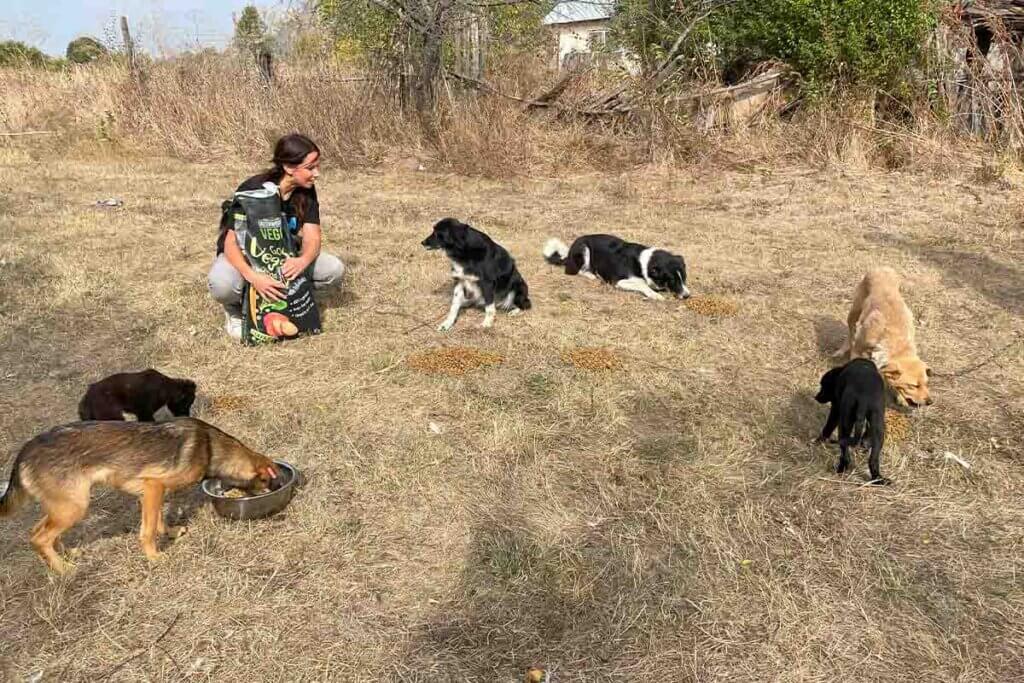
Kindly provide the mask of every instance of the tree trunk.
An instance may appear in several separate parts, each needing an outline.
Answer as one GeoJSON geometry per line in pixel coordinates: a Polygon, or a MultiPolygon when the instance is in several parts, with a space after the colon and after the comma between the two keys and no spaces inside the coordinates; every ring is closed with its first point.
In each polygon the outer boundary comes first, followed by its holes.
{"type": "Polygon", "coordinates": [[[264,85],[268,87],[273,84],[273,58],[271,52],[264,47],[259,50],[256,57],[258,69],[264,85]]]}
{"type": "Polygon", "coordinates": [[[442,65],[442,33],[440,27],[435,25],[427,32],[419,36],[417,53],[413,60],[413,66],[412,83],[415,107],[418,115],[426,122],[433,122],[437,97],[438,83],[442,65]]]}

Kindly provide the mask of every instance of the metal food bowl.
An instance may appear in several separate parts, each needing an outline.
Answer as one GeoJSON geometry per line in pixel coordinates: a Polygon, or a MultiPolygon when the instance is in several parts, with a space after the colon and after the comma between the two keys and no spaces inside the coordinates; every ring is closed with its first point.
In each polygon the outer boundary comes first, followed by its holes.
{"type": "Polygon", "coordinates": [[[267,517],[283,510],[289,503],[296,489],[301,483],[301,476],[293,466],[281,460],[275,460],[279,475],[270,481],[270,492],[237,498],[228,497],[223,494],[224,488],[222,482],[217,478],[207,478],[202,481],[201,488],[204,494],[211,500],[214,509],[220,516],[235,520],[249,520],[267,517]]]}

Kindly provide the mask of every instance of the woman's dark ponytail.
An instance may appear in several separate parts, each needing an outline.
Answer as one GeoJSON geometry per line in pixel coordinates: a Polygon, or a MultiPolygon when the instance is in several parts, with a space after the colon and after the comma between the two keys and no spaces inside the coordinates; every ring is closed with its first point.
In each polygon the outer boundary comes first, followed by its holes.
{"type": "MultiPolygon", "coordinates": [[[[259,183],[270,182],[276,184],[280,183],[285,174],[284,165],[300,165],[311,152],[315,152],[319,155],[321,150],[309,137],[297,133],[293,133],[280,138],[275,145],[272,160],[273,166],[259,176],[259,183]]],[[[309,202],[308,198],[305,193],[295,193],[291,200],[296,212],[296,216],[300,226],[304,223],[309,202]]]]}

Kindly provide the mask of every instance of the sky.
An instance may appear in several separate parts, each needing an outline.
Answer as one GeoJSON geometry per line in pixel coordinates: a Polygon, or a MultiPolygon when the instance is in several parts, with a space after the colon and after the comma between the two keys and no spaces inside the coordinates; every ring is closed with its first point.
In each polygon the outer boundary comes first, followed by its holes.
{"type": "Polygon", "coordinates": [[[127,16],[135,43],[152,54],[165,54],[198,47],[223,47],[230,39],[233,30],[232,13],[240,14],[246,4],[253,4],[263,9],[287,6],[286,0],[145,0],[3,0],[4,10],[0,15],[0,40],[19,40],[36,47],[53,56],[63,56],[68,42],[81,35],[90,35],[102,41],[110,34],[120,37],[119,21],[121,15],[127,16]]]}

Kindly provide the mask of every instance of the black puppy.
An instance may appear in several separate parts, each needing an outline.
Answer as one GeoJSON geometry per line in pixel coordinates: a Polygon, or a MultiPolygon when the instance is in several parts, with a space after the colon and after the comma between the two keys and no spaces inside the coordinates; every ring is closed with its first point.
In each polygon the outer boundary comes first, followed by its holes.
{"type": "Polygon", "coordinates": [[[638,292],[651,299],[660,300],[664,298],[660,291],[669,291],[677,298],[685,299],[690,297],[690,292],[686,285],[687,273],[684,258],[664,250],[626,241],[618,237],[604,234],[593,234],[579,237],[569,247],[556,238],[549,239],[543,250],[544,260],[553,265],[563,266],[567,275],[579,274],[609,283],[621,289],[638,292]]]}
{"type": "Polygon", "coordinates": [[[450,330],[455,323],[462,308],[471,306],[484,308],[485,313],[482,327],[492,327],[497,306],[509,312],[512,316],[531,308],[527,284],[518,271],[514,260],[505,249],[496,243],[486,234],[453,218],[445,218],[434,225],[432,232],[421,244],[429,250],[443,249],[451,262],[452,276],[455,281],[449,314],[438,328],[441,332],[450,330]]]}
{"type": "Polygon", "coordinates": [[[189,416],[196,392],[196,384],[191,380],[170,378],[152,368],[140,372],[114,374],[89,386],[78,407],[79,416],[82,421],[101,420],[124,420],[123,412],[133,413],[139,421],[153,422],[155,412],[166,405],[173,415],[180,417],[189,416]]]}
{"type": "Polygon", "coordinates": [[[875,364],[868,359],[855,359],[843,366],[831,369],[823,375],[820,381],[821,388],[815,399],[820,403],[831,403],[829,415],[818,441],[826,441],[838,425],[839,431],[840,459],[836,471],[843,474],[850,466],[849,447],[868,439],[871,447],[869,466],[872,484],[886,484],[890,482],[880,475],[880,454],[883,446],[885,433],[885,389],[884,382],[875,364]]]}

